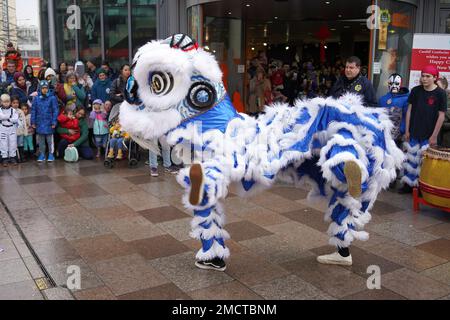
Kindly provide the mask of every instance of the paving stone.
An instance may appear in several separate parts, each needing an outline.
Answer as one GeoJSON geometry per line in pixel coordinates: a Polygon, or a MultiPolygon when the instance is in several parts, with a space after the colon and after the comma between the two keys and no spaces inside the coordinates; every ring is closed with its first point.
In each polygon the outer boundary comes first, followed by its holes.
{"type": "Polygon", "coordinates": [[[43,293],[46,296],[47,300],[53,300],[62,301],[75,300],[74,296],[71,293],[68,289],[62,288],[49,288],[51,289],[44,290],[43,293]]]}
{"type": "Polygon", "coordinates": [[[150,221],[155,224],[170,221],[187,218],[189,216],[185,213],[172,206],[161,207],[142,211],[137,212],[150,221]]]}
{"type": "Polygon", "coordinates": [[[373,231],[383,236],[391,238],[408,245],[412,246],[416,246],[437,239],[437,237],[435,236],[414,228],[408,225],[403,224],[396,222],[388,222],[375,225],[369,225],[367,230],[373,231]]]}
{"type": "Polygon", "coordinates": [[[189,296],[173,284],[169,283],[164,285],[135,292],[120,296],[119,297],[120,300],[180,300],[193,300],[189,296]]]}
{"type": "Polygon", "coordinates": [[[195,267],[195,256],[192,252],[188,252],[164,258],[155,259],[148,262],[150,266],[157,270],[178,287],[185,292],[194,291],[214,286],[220,287],[220,285],[234,280],[231,277],[225,273],[202,270],[195,267]]]}
{"type": "Polygon", "coordinates": [[[428,277],[450,286],[450,263],[446,263],[423,271],[421,274],[428,277]]]}
{"type": "Polygon", "coordinates": [[[436,239],[438,240],[431,241],[417,246],[416,248],[417,248],[424,251],[447,260],[450,260],[450,240],[448,239],[436,239]]]}
{"type": "Polygon", "coordinates": [[[267,300],[333,300],[334,298],[318,289],[311,284],[294,275],[290,275],[290,276],[273,280],[267,283],[252,287],[253,290],[267,300]]]}
{"type": "Polygon", "coordinates": [[[21,258],[10,260],[0,261],[0,286],[13,283],[26,281],[31,279],[31,277],[21,258]]]}
{"type": "Polygon", "coordinates": [[[104,283],[109,287],[116,296],[119,296],[146,289],[160,286],[169,282],[163,275],[147,264],[145,260],[138,255],[134,254],[132,255],[116,257],[108,260],[99,261],[93,265],[93,270],[95,270],[104,283]]]}
{"type": "Polygon", "coordinates": [[[445,296],[450,293],[450,287],[439,282],[419,274],[407,269],[401,269],[384,275],[382,280],[383,286],[409,299],[416,300],[434,300],[445,296]]]}
{"type": "Polygon", "coordinates": [[[77,300],[92,300],[96,301],[101,300],[117,300],[116,296],[112,293],[110,289],[106,287],[96,287],[98,288],[94,288],[80,291],[74,293],[74,297],[75,296],[77,300]]]}
{"type": "Polygon", "coordinates": [[[265,229],[250,222],[246,221],[228,224],[224,227],[230,234],[232,239],[236,241],[243,241],[261,237],[271,235],[272,233],[265,229]]]}
{"type": "Polygon", "coordinates": [[[105,223],[111,231],[115,233],[121,240],[127,242],[145,239],[161,236],[166,234],[166,232],[143,217],[139,216],[134,217],[127,217],[129,218],[111,220],[106,222],[105,223]]]}
{"type": "Polygon", "coordinates": [[[0,285],[0,300],[25,300],[29,301],[30,300],[44,300],[44,298],[36,286],[34,280],[30,280],[26,281],[18,282],[0,285]]]}
{"type": "Polygon", "coordinates": [[[189,248],[179,241],[168,235],[165,235],[152,238],[130,242],[130,246],[131,246],[142,256],[146,259],[150,260],[158,258],[171,256],[179,254],[184,252],[189,251],[189,248]]]}

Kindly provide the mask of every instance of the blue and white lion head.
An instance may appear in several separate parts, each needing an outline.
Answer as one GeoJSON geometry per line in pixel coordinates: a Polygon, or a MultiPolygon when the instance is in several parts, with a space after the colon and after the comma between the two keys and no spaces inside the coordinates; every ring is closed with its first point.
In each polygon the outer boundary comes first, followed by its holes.
{"type": "Polygon", "coordinates": [[[222,73],[214,56],[198,47],[197,43],[187,36],[183,35],[175,35],[165,40],[153,41],[148,43],[139,49],[134,59],[132,76],[127,84],[127,101],[122,104],[120,114],[120,120],[123,127],[132,137],[140,143],[158,138],[175,128],[187,119],[192,118],[211,109],[227,95],[222,82],[222,73]]]}

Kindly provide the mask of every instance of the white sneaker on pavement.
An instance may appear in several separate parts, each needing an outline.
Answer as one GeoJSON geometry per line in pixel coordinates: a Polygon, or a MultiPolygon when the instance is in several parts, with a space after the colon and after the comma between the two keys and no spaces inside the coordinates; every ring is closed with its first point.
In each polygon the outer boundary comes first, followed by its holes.
{"type": "Polygon", "coordinates": [[[325,255],[317,257],[317,261],[322,264],[333,265],[351,266],[353,264],[352,260],[352,256],[350,255],[347,257],[342,257],[338,252],[334,252],[336,253],[325,255]]]}

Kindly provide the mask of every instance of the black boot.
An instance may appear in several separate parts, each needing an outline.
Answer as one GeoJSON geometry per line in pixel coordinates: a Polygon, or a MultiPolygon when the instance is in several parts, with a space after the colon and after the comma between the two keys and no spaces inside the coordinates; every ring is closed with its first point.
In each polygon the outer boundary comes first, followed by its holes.
{"type": "Polygon", "coordinates": [[[22,147],[20,147],[18,148],[19,152],[18,156],[19,160],[19,163],[23,163],[27,161],[24,154],[24,148],[22,147]]]}

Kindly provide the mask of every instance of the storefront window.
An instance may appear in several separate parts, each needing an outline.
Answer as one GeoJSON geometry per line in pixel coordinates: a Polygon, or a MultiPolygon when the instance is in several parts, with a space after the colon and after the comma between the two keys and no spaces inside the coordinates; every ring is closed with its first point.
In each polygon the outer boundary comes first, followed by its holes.
{"type": "Polygon", "coordinates": [[[101,36],[100,13],[100,0],[78,0],[77,2],[81,9],[81,28],[78,35],[79,39],[80,59],[85,60],[94,60],[99,64],[102,56],[101,36]]]}
{"type": "MultiPolygon", "coordinates": [[[[55,1],[56,18],[55,22],[56,26],[56,30],[57,50],[58,63],[64,61],[70,63],[74,63],[77,57],[76,46],[76,30],[69,30],[67,27],[67,8],[76,2],[72,0],[64,0],[62,1],[55,1]]],[[[58,66],[53,66],[56,68],[58,66]]]]}
{"type": "Polygon", "coordinates": [[[133,56],[139,48],[143,45],[152,40],[156,38],[156,0],[132,0],[132,22],[131,20],[132,32],[133,56]]]}
{"type": "Polygon", "coordinates": [[[128,15],[128,6],[126,0],[104,0],[104,23],[105,45],[105,58],[110,63],[113,68],[118,69],[121,65],[129,62],[129,48],[128,15]]]}
{"type": "Polygon", "coordinates": [[[40,9],[41,31],[41,43],[43,55],[44,60],[50,60],[50,45],[49,38],[50,40],[49,33],[48,12],[47,1],[40,1],[40,9]]]}
{"type": "Polygon", "coordinates": [[[409,82],[409,73],[411,62],[411,55],[413,42],[415,7],[404,2],[401,3],[387,0],[382,0],[379,4],[381,10],[381,29],[377,31],[377,36],[375,46],[375,56],[372,70],[373,74],[373,82],[379,98],[387,92],[387,82],[391,73],[399,73],[403,78],[405,87],[407,87],[409,82]]]}
{"type": "Polygon", "coordinates": [[[238,19],[209,17],[205,15],[204,20],[203,31],[203,47],[215,55],[223,73],[223,80],[228,92],[232,98],[236,93],[243,97],[243,86],[245,70],[245,65],[243,65],[242,35],[243,31],[242,24],[242,20],[238,19]]]}

